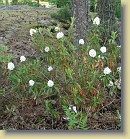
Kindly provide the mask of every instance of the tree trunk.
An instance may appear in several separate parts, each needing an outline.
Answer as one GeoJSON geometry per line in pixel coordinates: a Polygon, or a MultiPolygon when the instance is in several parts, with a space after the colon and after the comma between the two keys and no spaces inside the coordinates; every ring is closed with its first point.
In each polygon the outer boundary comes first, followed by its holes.
{"type": "Polygon", "coordinates": [[[10,6],[9,5],[9,4],[8,0],[6,0],[6,7],[10,6]]]}
{"type": "Polygon", "coordinates": [[[72,0],[72,14],[75,19],[76,36],[76,39],[82,39],[86,40],[86,33],[88,26],[88,21],[89,15],[88,17],[89,7],[88,2],[85,0],[72,0]]]}
{"type": "Polygon", "coordinates": [[[116,18],[115,19],[116,15],[116,2],[118,1],[114,0],[98,0],[97,7],[98,13],[99,19],[100,17],[102,24],[103,22],[105,26],[109,31],[110,33],[113,29],[113,25],[115,24],[116,18]]]}
{"type": "Polygon", "coordinates": [[[37,0],[38,6],[39,8],[40,4],[40,0],[37,0]]]}

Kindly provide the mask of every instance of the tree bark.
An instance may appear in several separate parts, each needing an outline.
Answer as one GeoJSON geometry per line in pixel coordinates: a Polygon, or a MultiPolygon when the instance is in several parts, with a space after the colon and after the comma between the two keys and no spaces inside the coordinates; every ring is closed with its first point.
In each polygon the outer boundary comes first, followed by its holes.
{"type": "Polygon", "coordinates": [[[87,1],[85,0],[72,0],[72,14],[75,19],[76,36],[77,39],[82,39],[86,40],[86,33],[88,26],[88,21],[89,15],[88,17],[89,10],[89,6],[87,1]]]}
{"type": "Polygon", "coordinates": [[[6,7],[10,6],[9,5],[9,4],[8,0],[6,0],[6,7]]]}
{"type": "Polygon", "coordinates": [[[111,27],[115,24],[116,18],[115,19],[116,16],[116,7],[117,3],[116,5],[117,1],[115,0],[98,0],[97,6],[98,14],[99,18],[100,18],[102,23],[104,23],[105,27],[111,32],[113,28],[111,27]]]}
{"type": "Polygon", "coordinates": [[[38,4],[38,8],[40,5],[40,0],[37,0],[38,4]]]}

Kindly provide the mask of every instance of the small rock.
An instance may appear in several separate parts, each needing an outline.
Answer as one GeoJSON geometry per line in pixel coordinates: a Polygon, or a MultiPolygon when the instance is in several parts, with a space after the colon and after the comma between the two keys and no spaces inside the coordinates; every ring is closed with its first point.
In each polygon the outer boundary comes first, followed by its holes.
{"type": "Polygon", "coordinates": [[[0,45],[4,44],[3,39],[3,37],[0,37],[0,45]]]}
{"type": "Polygon", "coordinates": [[[58,24],[57,21],[53,20],[50,20],[51,23],[56,26],[58,24]]]}
{"type": "Polygon", "coordinates": [[[47,27],[52,24],[51,23],[49,20],[48,20],[42,20],[37,23],[41,24],[43,27],[47,27]]]}
{"type": "Polygon", "coordinates": [[[93,117],[96,121],[97,120],[99,119],[99,116],[96,114],[94,114],[93,117]]]}
{"type": "Polygon", "coordinates": [[[67,30],[69,29],[70,25],[68,24],[62,24],[62,27],[67,30]]]}

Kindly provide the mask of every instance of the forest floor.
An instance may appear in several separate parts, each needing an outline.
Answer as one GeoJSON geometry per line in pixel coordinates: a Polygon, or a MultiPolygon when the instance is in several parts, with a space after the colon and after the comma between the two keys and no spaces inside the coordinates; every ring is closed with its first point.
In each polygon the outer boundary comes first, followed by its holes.
{"type": "MultiPolygon", "coordinates": [[[[8,90],[4,96],[0,96],[0,129],[7,130],[19,130],[19,129],[23,130],[27,130],[36,129],[34,130],[43,129],[41,130],[50,129],[67,130],[68,128],[68,123],[67,121],[63,119],[64,113],[61,115],[59,119],[55,119],[51,117],[45,113],[44,98],[39,99],[37,103],[37,105],[33,104],[33,100],[27,100],[23,102],[22,101],[20,102],[13,96],[12,92],[8,90]]],[[[22,55],[31,57],[39,55],[38,54],[38,53],[34,47],[32,47],[31,37],[29,33],[30,28],[34,28],[38,25],[38,21],[42,20],[48,17],[51,10],[41,10],[35,9],[37,10],[27,10],[23,9],[17,10],[15,9],[11,10],[3,9],[1,10],[0,11],[0,46],[5,45],[9,46],[8,47],[8,53],[9,53],[13,54],[14,58],[18,58],[22,55]]],[[[120,129],[121,125],[120,116],[118,115],[118,111],[121,111],[121,95],[120,91],[115,96],[111,97],[106,97],[104,106],[95,113],[88,116],[88,125],[90,129],[103,130],[116,130],[120,129]]],[[[53,96],[52,100],[58,102],[58,100],[57,96],[53,96]]],[[[57,103],[55,106],[57,110],[61,109],[57,103]]],[[[4,86],[8,85],[4,82],[4,86]]],[[[2,82],[5,79],[1,79],[2,82]]]]}

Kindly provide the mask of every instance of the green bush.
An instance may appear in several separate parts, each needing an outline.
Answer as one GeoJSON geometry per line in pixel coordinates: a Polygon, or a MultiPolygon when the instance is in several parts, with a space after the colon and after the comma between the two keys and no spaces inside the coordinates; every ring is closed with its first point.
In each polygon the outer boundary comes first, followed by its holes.
{"type": "Polygon", "coordinates": [[[24,5],[28,5],[33,2],[30,0],[19,0],[19,4],[24,5]]]}
{"type": "Polygon", "coordinates": [[[4,4],[2,0],[0,0],[0,6],[3,6],[4,4]]]}
{"type": "Polygon", "coordinates": [[[51,17],[56,19],[60,21],[66,21],[71,19],[71,14],[72,16],[71,9],[69,6],[64,6],[66,7],[61,8],[58,12],[51,14],[51,17]]]}
{"type": "Polygon", "coordinates": [[[11,5],[17,5],[18,4],[18,0],[12,0],[11,5]]]}
{"type": "Polygon", "coordinates": [[[97,4],[96,0],[90,0],[90,12],[96,12],[96,8],[97,4]]]}
{"type": "Polygon", "coordinates": [[[39,3],[35,2],[31,2],[29,5],[29,6],[38,7],[40,6],[39,3]]]}
{"type": "MultiPolygon", "coordinates": [[[[0,51],[0,62],[2,63],[1,74],[5,68],[6,69],[7,79],[10,83],[7,89],[10,90],[19,101],[19,103],[28,100],[31,102],[32,99],[36,100],[36,105],[39,100],[40,104],[44,98],[45,102],[45,109],[46,115],[50,115],[51,118],[57,118],[61,115],[68,122],[68,129],[79,129],[88,130],[88,120],[87,120],[89,112],[96,114],[103,106],[105,102],[105,97],[115,98],[116,93],[118,93],[118,89],[121,88],[121,67],[118,67],[118,63],[117,58],[119,58],[121,54],[121,47],[116,41],[117,36],[118,38],[118,33],[113,31],[110,37],[106,35],[106,40],[104,40],[100,34],[106,28],[102,28],[98,25],[94,25],[88,30],[87,43],[82,41],[82,39],[79,40],[79,45],[78,43],[76,48],[72,41],[74,38],[74,18],[71,18],[70,29],[67,36],[65,36],[60,25],[58,31],[52,32],[49,28],[43,31],[42,28],[36,29],[30,29],[30,38],[34,44],[35,49],[39,50],[39,56],[32,58],[26,57],[26,59],[19,59],[18,63],[14,63],[14,67],[8,66],[12,60],[12,58],[6,56],[7,49],[4,45],[0,51]],[[57,105],[59,109],[55,109],[57,105]],[[103,42],[103,45],[100,44],[103,42]]],[[[0,90],[2,93],[3,88],[0,90]]]]}
{"type": "Polygon", "coordinates": [[[67,5],[70,5],[71,1],[72,0],[42,0],[40,1],[45,1],[55,5],[58,7],[56,8],[60,8],[67,5]]]}
{"type": "Polygon", "coordinates": [[[118,0],[117,4],[116,15],[117,18],[121,18],[121,0],[118,0]]]}
{"type": "Polygon", "coordinates": [[[32,0],[20,0],[19,3],[19,5],[27,5],[37,7],[39,6],[38,2],[32,2],[32,0]]]}

